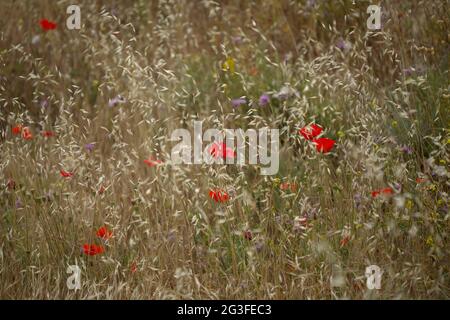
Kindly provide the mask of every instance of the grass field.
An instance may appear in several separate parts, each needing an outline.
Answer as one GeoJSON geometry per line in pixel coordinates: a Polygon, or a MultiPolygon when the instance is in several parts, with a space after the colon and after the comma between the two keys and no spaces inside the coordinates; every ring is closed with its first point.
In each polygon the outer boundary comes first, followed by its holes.
{"type": "Polygon", "coordinates": [[[381,1],[382,31],[369,31],[366,24],[369,1],[336,0],[198,1],[178,0],[130,1],[45,0],[23,1],[1,0],[0,35],[0,299],[446,299],[450,298],[449,193],[450,100],[449,73],[450,12],[448,0],[381,1]],[[279,172],[274,175],[260,175],[260,165],[177,165],[171,162],[171,133],[180,127],[193,132],[193,121],[203,121],[203,128],[280,129],[279,172]],[[299,131],[314,124],[322,128],[319,137],[336,141],[328,153],[299,131]],[[370,290],[366,285],[365,269],[372,264],[382,268],[381,289],[370,290]],[[66,8],[76,1],[81,9],[81,30],[68,30],[66,8]],[[81,268],[81,289],[71,291],[66,284],[70,264],[81,268]]]}

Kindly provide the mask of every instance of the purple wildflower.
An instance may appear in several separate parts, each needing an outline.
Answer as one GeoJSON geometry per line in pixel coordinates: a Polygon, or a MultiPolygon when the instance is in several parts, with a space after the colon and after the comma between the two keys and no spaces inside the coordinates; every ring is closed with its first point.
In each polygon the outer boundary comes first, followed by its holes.
{"type": "Polygon", "coordinates": [[[336,47],[341,50],[345,52],[348,52],[352,47],[351,43],[345,40],[341,39],[340,38],[336,44],[336,47]]]}
{"type": "Polygon", "coordinates": [[[246,99],[244,98],[239,98],[231,100],[232,106],[234,107],[238,107],[243,104],[246,104],[246,99]]]}
{"type": "Polygon", "coordinates": [[[85,149],[90,152],[92,152],[95,146],[93,143],[89,143],[85,145],[85,149]]]}
{"type": "Polygon", "coordinates": [[[16,210],[17,209],[19,209],[23,207],[22,203],[20,199],[17,199],[15,203],[16,210]]]}
{"type": "Polygon", "coordinates": [[[240,36],[236,36],[232,38],[232,40],[233,44],[238,45],[242,43],[243,42],[243,38],[240,36]]]}
{"type": "Polygon", "coordinates": [[[402,146],[400,150],[404,153],[409,155],[413,153],[413,151],[411,147],[404,145],[406,146],[402,146]]]}
{"type": "Polygon", "coordinates": [[[118,104],[124,103],[126,102],[125,98],[120,95],[117,96],[112,99],[109,99],[108,105],[110,106],[108,107],[113,107],[117,105],[118,104]]]}
{"type": "Polygon", "coordinates": [[[48,106],[48,100],[49,99],[45,98],[41,100],[40,104],[41,108],[47,108],[48,106]]]}
{"type": "Polygon", "coordinates": [[[408,68],[403,69],[403,74],[407,77],[412,76],[415,71],[416,70],[412,67],[408,67],[408,68]]]}
{"type": "Polygon", "coordinates": [[[440,213],[444,215],[448,214],[448,206],[446,205],[443,206],[438,208],[437,211],[440,213]]]}
{"type": "Polygon", "coordinates": [[[262,94],[259,99],[259,104],[260,106],[264,106],[268,104],[270,102],[270,98],[269,95],[265,94],[262,94]]]}

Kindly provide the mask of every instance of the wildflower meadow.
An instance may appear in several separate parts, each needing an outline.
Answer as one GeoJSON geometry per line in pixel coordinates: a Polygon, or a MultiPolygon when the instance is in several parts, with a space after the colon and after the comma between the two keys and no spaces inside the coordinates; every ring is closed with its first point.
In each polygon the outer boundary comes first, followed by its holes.
{"type": "Polygon", "coordinates": [[[246,0],[123,0],[111,1],[63,0],[0,1],[0,299],[450,299],[449,195],[450,99],[449,82],[450,6],[448,0],[360,0],[246,0]]]}

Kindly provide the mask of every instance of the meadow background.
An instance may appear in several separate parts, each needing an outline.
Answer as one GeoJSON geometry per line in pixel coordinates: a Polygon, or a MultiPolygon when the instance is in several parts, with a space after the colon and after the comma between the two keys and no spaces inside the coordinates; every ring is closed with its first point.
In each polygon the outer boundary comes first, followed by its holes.
{"type": "Polygon", "coordinates": [[[209,1],[166,0],[154,1],[22,1],[2,0],[0,4],[0,269],[0,298],[7,299],[411,299],[450,298],[448,212],[449,171],[449,1],[379,1],[326,0],[209,1]],[[258,166],[194,165],[171,165],[169,136],[175,128],[192,129],[193,120],[204,120],[203,128],[280,128],[280,171],[274,176],[260,176],[258,166]],[[330,153],[321,153],[298,132],[312,122],[324,127],[323,136],[337,141],[330,153]],[[382,5],[382,31],[370,33],[366,25],[368,4],[382,5]],[[374,264],[383,270],[381,290],[367,290],[364,268],[374,264]],[[81,6],[82,30],[66,29],[66,8],[73,3],[81,6]],[[81,269],[81,290],[67,290],[67,266],[78,265],[81,269]],[[56,29],[44,31],[39,24],[42,18],[58,23],[56,29]],[[210,189],[227,193],[227,199],[210,197],[210,189]],[[103,250],[86,251],[83,246],[92,244],[103,250]],[[259,103],[262,93],[270,97],[268,103],[259,103]],[[236,107],[234,99],[243,97],[245,101],[236,107]]]}

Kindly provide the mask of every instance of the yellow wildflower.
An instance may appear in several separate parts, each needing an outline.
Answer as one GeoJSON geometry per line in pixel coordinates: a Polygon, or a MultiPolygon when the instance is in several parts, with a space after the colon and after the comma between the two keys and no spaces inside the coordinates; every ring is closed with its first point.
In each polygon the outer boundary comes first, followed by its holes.
{"type": "Polygon", "coordinates": [[[280,185],[281,181],[279,178],[274,178],[272,182],[273,182],[273,186],[276,187],[280,185]]]}
{"type": "Polygon", "coordinates": [[[405,205],[408,210],[411,210],[413,206],[413,201],[411,200],[407,200],[406,204],[405,205]]]}
{"type": "Polygon", "coordinates": [[[426,243],[428,246],[432,246],[434,243],[432,236],[431,235],[426,239],[426,243]]]}
{"type": "Polygon", "coordinates": [[[230,73],[234,73],[235,71],[235,64],[234,60],[230,57],[228,57],[226,61],[223,63],[222,67],[223,71],[229,71],[230,73]]]}

